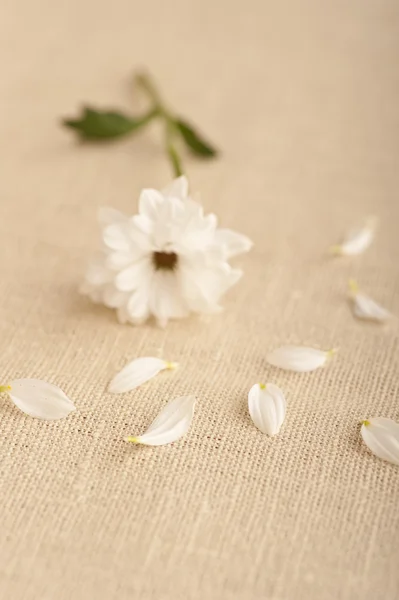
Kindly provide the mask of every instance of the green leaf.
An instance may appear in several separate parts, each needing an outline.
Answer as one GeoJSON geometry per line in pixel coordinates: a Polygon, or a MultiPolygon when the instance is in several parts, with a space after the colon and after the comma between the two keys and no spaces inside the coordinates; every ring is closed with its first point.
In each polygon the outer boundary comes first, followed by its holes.
{"type": "Polygon", "coordinates": [[[185,142],[190,149],[193,153],[200,156],[209,158],[217,156],[217,150],[198,133],[192,126],[182,119],[178,118],[175,122],[176,127],[182,136],[185,142]]]}
{"type": "Polygon", "coordinates": [[[87,107],[83,109],[82,116],[76,119],[66,119],[62,121],[64,126],[75,130],[82,139],[95,140],[106,140],[123,136],[144,125],[155,115],[154,112],[149,113],[143,117],[137,119],[129,117],[120,112],[97,110],[87,107]]]}

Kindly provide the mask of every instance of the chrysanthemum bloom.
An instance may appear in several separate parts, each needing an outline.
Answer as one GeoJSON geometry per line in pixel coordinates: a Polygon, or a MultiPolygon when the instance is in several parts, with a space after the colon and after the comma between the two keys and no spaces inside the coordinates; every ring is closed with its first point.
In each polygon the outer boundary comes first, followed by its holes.
{"type": "Polygon", "coordinates": [[[220,299],[241,277],[242,271],[231,267],[227,260],[249,250],[253,244],[247,237],[230,230],[217,228],[217,218],[214,214],[204,215],[202,206],[188,195],[188,180],[183,176],[173,181],[171,185],[161,192],[151,189],[142,190],[139,201],[139,215],[128,217],[113,209],[101,209],[99,215],[102,231],[103,249],[89,265],[82,291],[94,301],[116,309],[119,321],[125,323],[140,324],[152,315],[161,326],[165,326],[169,319],[183,318],[192,313],[213,313],[220,310],[220,299]]]}

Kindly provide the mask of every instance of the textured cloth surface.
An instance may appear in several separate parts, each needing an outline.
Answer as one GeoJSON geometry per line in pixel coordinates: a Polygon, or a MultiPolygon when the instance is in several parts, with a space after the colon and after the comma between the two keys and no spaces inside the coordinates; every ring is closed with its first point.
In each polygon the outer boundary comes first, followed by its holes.
{"type": "Polygon", "coordinates": [[[115,1],[73,0],[66,2],[5,0],[0,21],[1,68],[0,255],[0,382],[23,376],[44,378],[61,386],[79,409],[65,420],[50,424],[25,417],[3,396],[1,406],[1,505],[0,597],[9,600],[391,600],[399,598],[399,469],[374,457],[360,440],[360,420],[372,415],[399,419],[398,322],[382,327],[355,322],[346,299],[348,278],[354,277],[369,294],[399,316],[398,232],[399,134],[399,12],[396,0],[311,1],[227,0],[115,1]],[[137,109],[145,105],[130,83],[133,68],[148,66],[171,104],[196,123],[223,150],[220,159],[211,163],[185,161],[192,188],[200,190],[206,209],[218,213],[221,223],[251,236],[255,250],[237,262],[246,275],[225,300],[225,313],[214,318],[173,323],[164,331],[149,325],[137,328],[117,324],[114,312],[92,305],[77,292],[87,258],[99,245],[96,208],[108,204],[133,214],[141,187],[163,187],[171,179],[158,128],[107,146],[79,145],[59,125],[60,117],[74,114],[80,102],[137,109]],[[164,448],[137,448],[124,443],[126,435],[142,432],[168,399],[187,393],[197,394],[198,402],[193,428],[184,440],[164,448]],[[246,395],[253,382],[272,381],[284,389],[289,405],[281,435],[272,439],[261,434],[249,420],[246,395]],[[176,374],[165,373],[134,393],[114,397],[105,391],[108,381],[128,360],[141,355],[161,356],[182,364],[176,374]],[[327,368],[308,374],[283,373],[265,364],[268,350],[286,342],[340,350],[327,368]],[[376,242],[364,255],[352,260],[326,258],[326,247],[337,242],[344,231],[373,213],[380,221],[376,242]]]}

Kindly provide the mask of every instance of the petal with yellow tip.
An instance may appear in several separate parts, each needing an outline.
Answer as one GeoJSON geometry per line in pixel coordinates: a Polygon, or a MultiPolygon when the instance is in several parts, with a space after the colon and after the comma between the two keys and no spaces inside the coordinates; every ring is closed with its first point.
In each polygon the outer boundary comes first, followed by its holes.
{"type": "Polygon", "coordinates": [[[108,388],[109,392],[114,393],[122,393],[130,391],[140,386],[154,377],[163,370],[172,370],[177,368],[177,363],[169,362],[159,358],[153,357],[140,357],[127,364],[111,381],[108,388]]]}
{"type": "Polygon", "coordinates": [[[333,254],[349,256],[358,255],[364,252],[371,244],[374,238],[376,222],[375,218],[372,217],[368,219],[362,227],[355,228],[349,231],[341,244],[334,246],[330,249],[333,254]]]}
{"type": "Polygon", "coordinates": [[[248,406],[250,415],[256,427],[261,431],[271,436],[278,434],[284,420],[286,411],[286,401],[282,390],[277,386],[271,383],[265,384],[257,384],[253,385],[248,394],[248,406]]]}
{"type": "Polygon", "coordinates": [[[380,459],[399,465],[399,424],[391,419],[382,417],[374,417],[362,422],[361,433],[363,440],[370,450],[380,459]]]}
{"type": "Polygon", "coordinates": [[[194,414],[194,408],[196,400],[195,396],[183,396],[170,401],[159,414],[147,430],[140,436],[132,436],[127,438],[127,441],[137,444],[156,446],[169,444],[176,441],[185,435],[189,431],[194,414]]]}
{"type": "Polygon", "coordinates": [[[47,382],[36,379],[18,379],[11,382],[9,386],[2,386],[0,390],[5,391],[16,406],[24,413],[32,417],[45,420],[56,420],[64,418],[71,412],[75,410],[74,404],[59,387],[47,382]]]}
{"type": "Polygon", "coordinates": [[[373,321],[382,323],[389,319],[392,316],[390,312],[384,308],[364,293],[360,291],[356,283],[352,279],[350,282],[350,296],[353,302],[353,311],[355,316],[360,319],[373,321]]]}

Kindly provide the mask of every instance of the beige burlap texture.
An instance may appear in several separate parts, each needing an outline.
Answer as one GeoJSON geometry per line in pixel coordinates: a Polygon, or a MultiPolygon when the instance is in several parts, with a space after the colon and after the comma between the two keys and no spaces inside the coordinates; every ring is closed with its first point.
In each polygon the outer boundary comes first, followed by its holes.
{"type": "Polygon", "coordinates": [[[0,309],[0,382],[19,377],[39,377],[60,385],[75,402],[78,410],[63,421],[48,423],[26,417],[3,396],[1,404],[1,509],[0,598],[8,600],[394,600],[399,597],[399,469],[374,457],[360,440],[360,420],[374,415],[399,419],[398,326],[395,320],[384,327],[355,322],[347,302],[347,281],[352,276],[373,297],[399,316],[398,231],[399,81],[398,77],[399,13],[396,1],[195,0],[99,2],[88,0],[62,2],[17,0],[3,4],[1,25],[0,309]],[[200,190],[206,209],[217,213],[223,225],[245,233],[255,241],[253,252],[235,262],[245,270],[244,278],[225,299],[225,313],[207,321],[195,319],[173,323],[164,331],[150,325],[135,328],[117,324],[114,312],[91,304],[77,293],[87,258],[99,245],[96,208],[108,204],[133,214],[141,187],[162,187],[171,178],[157,126],[130,139],[103,146],[76,144],[71,133],[59,127],[60,117],[75,114],[80,102],[138,110],[146,102],[131,86],[132,69],[148,66],[172,105],[194,121],[223,151],[215,162],[185,161],[192,188],[200,190]],[[169,399],[190,392],[199,398],[191,432],[177,444],[156,448],[133,448],[123,438],[143,431],[169,399]],[[273,439],[262,434],[251,423],[247,408],[248,389],[258,380],[275,382],[285,391],[289,409],[281,433],[273,439]],[[105,391],[109,380],[129,359],[144,355],[160,356],[181,363],[176,374],[165,373],[133,393],[114,397],[105,391]],[[266,352],[285,342],[340,350],[328,367],[309,374],[284,373],[265,364],[266,352]],[[345,230],[373,213],[380,221],[376,242],[356,259],[329,259],[325,251],[345,230]]]}

